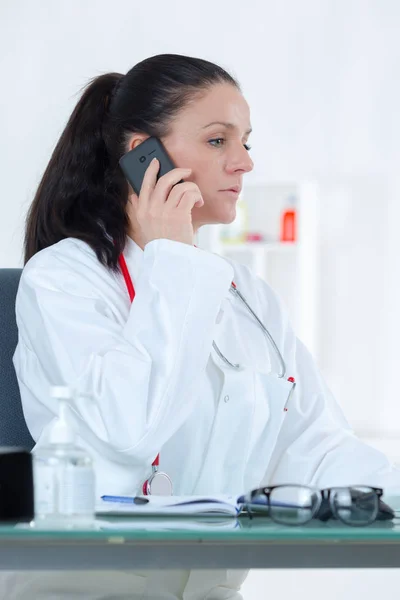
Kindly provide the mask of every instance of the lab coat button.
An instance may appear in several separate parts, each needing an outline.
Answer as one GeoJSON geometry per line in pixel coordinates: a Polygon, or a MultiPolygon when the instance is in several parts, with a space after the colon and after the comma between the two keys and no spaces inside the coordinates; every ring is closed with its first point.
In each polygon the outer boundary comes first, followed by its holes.
{"type": "Polygon", "coordinates": [[[226,395],[224,398],[224,402],[227,403],[228,402],[230,398],[229,399],[229,395],[226,395]]]}

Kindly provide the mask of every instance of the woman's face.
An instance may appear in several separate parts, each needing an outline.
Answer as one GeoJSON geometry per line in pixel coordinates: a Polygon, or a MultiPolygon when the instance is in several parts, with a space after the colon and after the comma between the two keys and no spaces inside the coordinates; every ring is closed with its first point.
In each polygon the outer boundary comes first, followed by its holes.
{"type": "Polygon", "coordinates": [[[162,141],[176,166],[190,168],[192,172],[189,180],[197,184],[203,196],[204,206],[192,210],[192,219],[195,232],[201,225],[215,223],[231,223],[236,217],[236,205],[242,185],[243,175],[253,169],[253,162],[249,155],[247,144],[251,129],[249,108],[241,92],[231,84],[225,83],[212,86],[209,90],[187,105],[172,122],[169,134],[162,141]]]}

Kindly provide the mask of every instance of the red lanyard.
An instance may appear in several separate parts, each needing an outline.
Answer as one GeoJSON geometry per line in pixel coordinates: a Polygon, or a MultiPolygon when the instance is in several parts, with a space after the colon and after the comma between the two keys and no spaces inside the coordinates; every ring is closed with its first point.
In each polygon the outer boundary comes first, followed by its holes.
{"type": "Polygon", "coordinates": [[[132,303],[135,297],[135,291],[131,277],[124,257],[122,253],[118,258],[119,263],[125,282],[127,288],[131,303],[132,303]]]}

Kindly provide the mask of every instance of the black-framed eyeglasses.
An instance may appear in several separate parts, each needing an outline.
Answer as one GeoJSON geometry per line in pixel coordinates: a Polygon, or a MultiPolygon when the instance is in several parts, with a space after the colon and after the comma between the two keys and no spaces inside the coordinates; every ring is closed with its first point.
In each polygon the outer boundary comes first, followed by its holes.
{"type": "Polygon", "coordinates": [[[243,497],[243,504],[251,518],[255,511],[265,510],[270,518],[277,523],[287,525],[303,525],[315,518],[325,521],[333,517],[348,525],[355,526],[364,526],[373,523],[377,518],[379,510],[379,499],[384,494],[381,488],[366,486],[336,487],[322,489],[296,484],[290,485],[286,484],[274,486],[258,488],[243,497]]]}

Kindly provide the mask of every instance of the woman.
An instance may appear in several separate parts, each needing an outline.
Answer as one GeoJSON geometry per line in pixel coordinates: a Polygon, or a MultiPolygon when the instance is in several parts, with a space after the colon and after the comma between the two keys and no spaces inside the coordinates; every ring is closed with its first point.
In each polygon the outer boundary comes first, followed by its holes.
{"type": "MultiPolygon", "coordinates": [[[[45,443],[58,410],[48,393],[51,385],[72,384],[80,393],[71,405],[71,418],[80,442],[95,459],[98,495],[140,493],[156,456],[160,453],[160,466],[171,478],[175,494],[243,493],[263,483],[301,483],[319,486],[363,484],[387,486],[400,483],[400,476],[383,455],[355,439],[307,351],[291,330],[288,319],[271,289],[245,268],[194,247],[194,235],[203,224],[232,223],[243,178],[253,167],[247,144],[251,129],[249,109],[237,82],[221,68],[204,60],[165,54],[142,61],[125,75],[111,74],[98,77],[89,85],[74,111],[54,151],[28,215],[25,246],[26,263],[17,297],[19,340],[14,359],[27,424],[38,447],[45,443]],[[129,187],[119,167],[119,158],[152,135],[161,140],[177,168],[157,179],[158,161],[150,163],[139,196],[129,187]],[[232,280],[271,335],[271,340],[231,286],[232,280]],[[135,295],[132,303],[128,289],[131,278],[135,295]],[[129,275],[122,274],[121,254],[129,275]]],[[[209,572],[209,578],[185,574],[175,597],[239,598],[240,574],[231,579],[220,572],[209,572]]]]}

